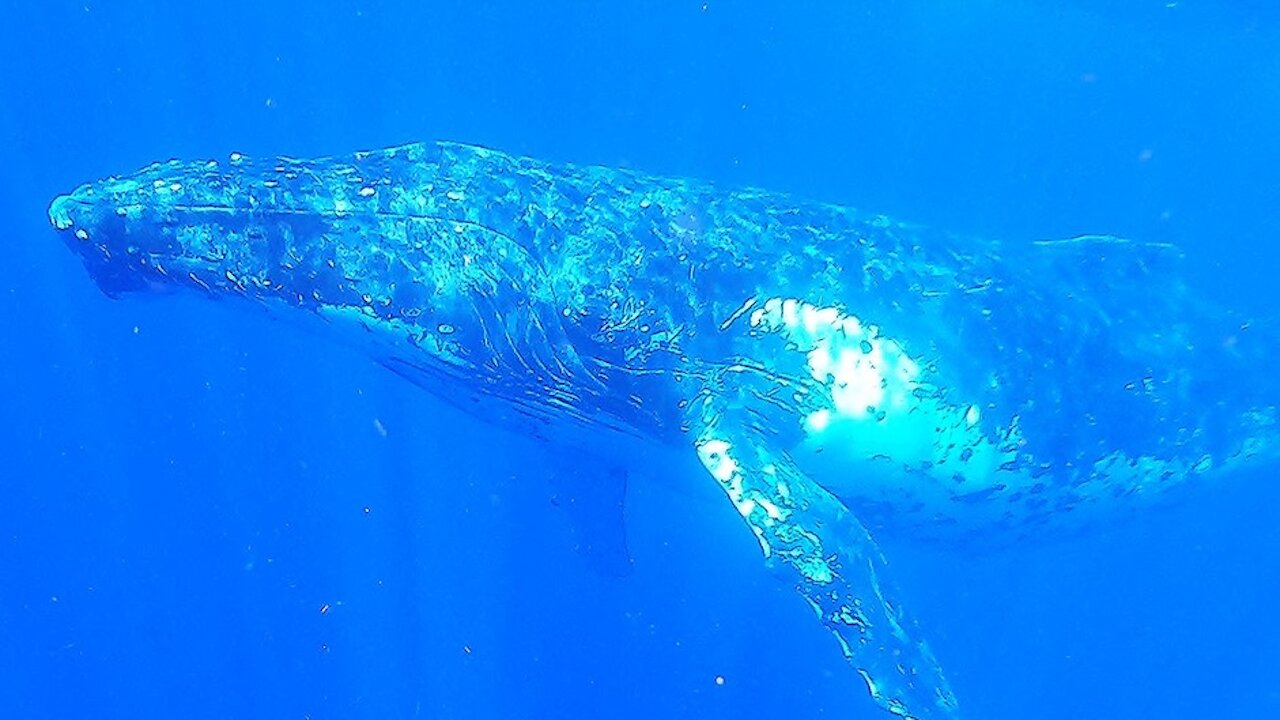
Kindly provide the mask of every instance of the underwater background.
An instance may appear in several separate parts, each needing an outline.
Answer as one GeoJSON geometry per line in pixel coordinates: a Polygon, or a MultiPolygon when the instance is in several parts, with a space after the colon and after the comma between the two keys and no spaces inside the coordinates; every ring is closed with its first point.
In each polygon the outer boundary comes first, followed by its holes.
{"type": "MultiPolygon", "coordinates": [[[[47,226],[47,202],[78,184],[170,157],[224,157],[228,152],[309,157],[434,138],[476,143],[548,160],[609,165],[789,192],[1012,243],[1098,232],[1179,244],[1198,292],[1262,320],[1276,317],[1280,187],[1280,11],[1263,2],[948,1],[855,3],[675,2],[47,2],[0,2],[0,718],[882,718],[803,601],[764,570],[755,541],[693,464],[629,487],[627,520],[635,571],[623,579],[597,575],[581,559],[545,478],[550,449],[467,418],[353,352],[259,314],[190,297],[105,299],[47,226]]],[[[885,543],[902,595],[944,666],[967,718],[1280,718],[1280,491],[1269,468],[1182,493],[1170,504],[1069,539],[994,548],[885,543]]]]}

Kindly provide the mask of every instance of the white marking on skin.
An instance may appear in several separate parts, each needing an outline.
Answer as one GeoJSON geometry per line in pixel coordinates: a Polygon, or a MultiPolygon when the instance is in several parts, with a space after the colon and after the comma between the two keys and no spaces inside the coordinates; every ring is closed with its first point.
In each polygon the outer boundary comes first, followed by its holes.
{"type": "Polygon", "coordinates": [[[815,435],[820,434],[828,428],[831,422],[831,411],[824,408],[813,412],[808,415],[805,420],[805,425],[806,429],[810,434],[815,435]]]}
{"type": "Polygon", "coordinates": [[[799,322],[798,314],[799,304],[795,299],[789,298],[783,301],[782,306],[782,321],[788,328],[795,329],[799,322]]]}
{"type": "MultiPolygon", "coordinates": [[[[826,469],[834,492],[858,494],[881,492],[876,482],[853,468],[890,459],[894,467],[918,470],[932,476],[945,497],[959,491],[952,488],[956,474],[965,477],[964,493],[995,484],[998,465],[1013,459],[1013,451],[1000,451],[978,425],[980,410],[974,405],[953,405],[933,394],[920,394],[920,364],[898,340],[880,335],[879,328],[834,308],[822,308],[791,298],[769,298],[751,318],[758,328],[783,334],[792,347],[805,352],[808,373],[828,389],[830,405],[809,412],[802,420],[810,449],[821,450],[815,463],[826,469]]],[[[899,482],[901,475],[887,470],[881,482],[899,482]]]]}
{"type": "Polygon", "coordinates": [[[728,454],[730,447],[729,443],[723,440],[713,439],[705,442],[699,447],[699,454],[704,464],[715,478],[722,483],[729,483],[738,466],[728,454]]]}
{"type": "Polygon", "coordinates": [[[735,321],[754,307],[758,300],[754,295],[745,300],[742,304],[721,323],[719,327],[720,331],[726,331],[735,321]]]}
{"type": "Polygon", "coordinates": [[[776,484],[779,496],[783,500],[789,502],[791,495],[789,486],[785,482],[779,481],[776,484]]]}
{"type": "Polygon", "coordinates": [[[809,352],[808,357],[809,365],[811,373],[815,380],[824,381],[831,373],[833,365],[833,359],[828,346],[822,345],[809,352]]]}
{"type": "MultiPolygon", "coordinates": [[[[924,378],[921,364],[898,339],[882,335],[879,328],[834,308],[820,308],[793,298],[769,298],[751,316],[752,327],[784,337],[788,351],[803,352],[809,374],[828,391],[826,406],[812,409],[800,420],[807,438],[794,456],[801,468],[838,496],[897,503],[928,503],[930,513],[949,515],[959,511],[951,500],[995,489],[1004,501],[1042,481],[1027,469],[1038,462],[1027,455],[1017,468],[1004,467],[1019,458],[1025,444],[1016,414],[1003,425],[984,424],[984,409],[977,404],[959,403],[932,389],[947,387],[935,377],[924,378]]],[[[1083,467],[1058,467],[1056,479],[1074,484],[1073,494],[1082,499],[1106,498],[1120,488],[1133,493],[1149,493],[1197,475],[1215,474],[1239,459],[1265,450],[1248,444],[1229,457],[1168,458],[1112,452],[1083,467]]],[[[991,502],[986,505],[1001,513],[1008,505],[991,502]]],[[[994,375],[987,384],[997,387],[994,375]]]]}
{"type": "Polygon", "coordinates": [[[811,336],[817,336],[820,320],[818,312],[814,306],[805,303],[800,306],[800,315],[805,331],[811,336]]]}
{"type": "Polygon", "coordinates": [[[764,509],[767,515],[774,520],[780,520],[783,518],[783,514],[775,504],[768,500],[763,498],[760,498],[756,500],[760,507],[764,509]]]}

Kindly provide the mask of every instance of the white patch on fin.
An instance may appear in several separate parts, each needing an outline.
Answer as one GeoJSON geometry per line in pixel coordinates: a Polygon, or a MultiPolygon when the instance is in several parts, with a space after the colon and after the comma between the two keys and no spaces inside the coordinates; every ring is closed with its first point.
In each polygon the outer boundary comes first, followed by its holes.
{"type": "MultiPolygon", "coordinates": [[[[740,467],[731,455],[732,446],[728,441],[712,437],[697,443],[697,453],[703,465],[720,484],[739,512],[745,518],[750,518],[757,509],[763,509],[768,516],[776,521],[780,516],[778,509],[770,503],[766,507],[747,495],[745,491],[740,467]]],[[[765,536],[755,523],[751,521],[751,526],[766,558],[770,557],[772,550],[765,536]]]]}

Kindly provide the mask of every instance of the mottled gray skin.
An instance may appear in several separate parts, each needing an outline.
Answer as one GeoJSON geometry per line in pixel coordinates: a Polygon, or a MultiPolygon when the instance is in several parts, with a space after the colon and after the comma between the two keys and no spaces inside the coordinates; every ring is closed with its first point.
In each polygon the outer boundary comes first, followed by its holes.
{"type": "Polygon", "coordinates": [[[90,184],[54,201],[49,215],[108,295],[173,285],[323,317],[340,337],[416,383],[518,431],[585,446],[606,432],[695,451],[756,535],[769,564],[807,599],[882,708],[906,718],[956,717],[956,703],[931,653],[890,597],[881,556],[865,527],[923,535],[1023,534],[1065,518],[1277,456],[1277,387],[1262,363],[1276,343],[1193,301],[1173,273],[1180,256],[1172,248],[1098,236],[1006,247],[932,232],[852,210],[760,191],[723,191],[705,183],[610,169],[553,165],[466,145],[425,144],[317,161],[281,159],[158,164],[127,177],[90,184]],[[824,357],[874,357],[864,367],[885,397],[850,411],[850,372],[825,371],[824,357]],[[821,413],[846,423],[824,431],[814,418],[821,413]]]}

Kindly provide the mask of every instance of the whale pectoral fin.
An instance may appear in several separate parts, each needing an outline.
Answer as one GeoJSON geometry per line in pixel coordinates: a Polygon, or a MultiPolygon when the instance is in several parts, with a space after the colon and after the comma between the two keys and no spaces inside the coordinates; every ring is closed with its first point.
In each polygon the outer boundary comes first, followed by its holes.
{"type": "Polygon", "coordinates": [[[875,702],[900,718],[957,718],[956,702],[939,665],[925,643],[911,637],[916,628],[905,618],[901,605],[890,599],[892,590],[885,578],[886,564],[876,543],[861,523],[844,506],[841,501],[801,472],[785,453],[772,447],[778,439],[759,426],[761,396],[744,383],[725,377],[716,389],[704,389],[688,417],[700,460],[723,489],[757,537],[770,569],[794,586],[816,612],[822,624],[834,634],[846,659],[863,678],[875,702]]]}
{"type": "Polygon", "coordinates": [[[624,506],[627,476],[625,470],[615,467],[594,468],[587,472],[579,465],[568,462],[558,462],[550,479],[554,490],[553,503],[566,512],[574,537],[574,548],[593,571],[611,577],[624,577],[632,571],[633,563],[627,544],[624,514],[624,506]]]}

